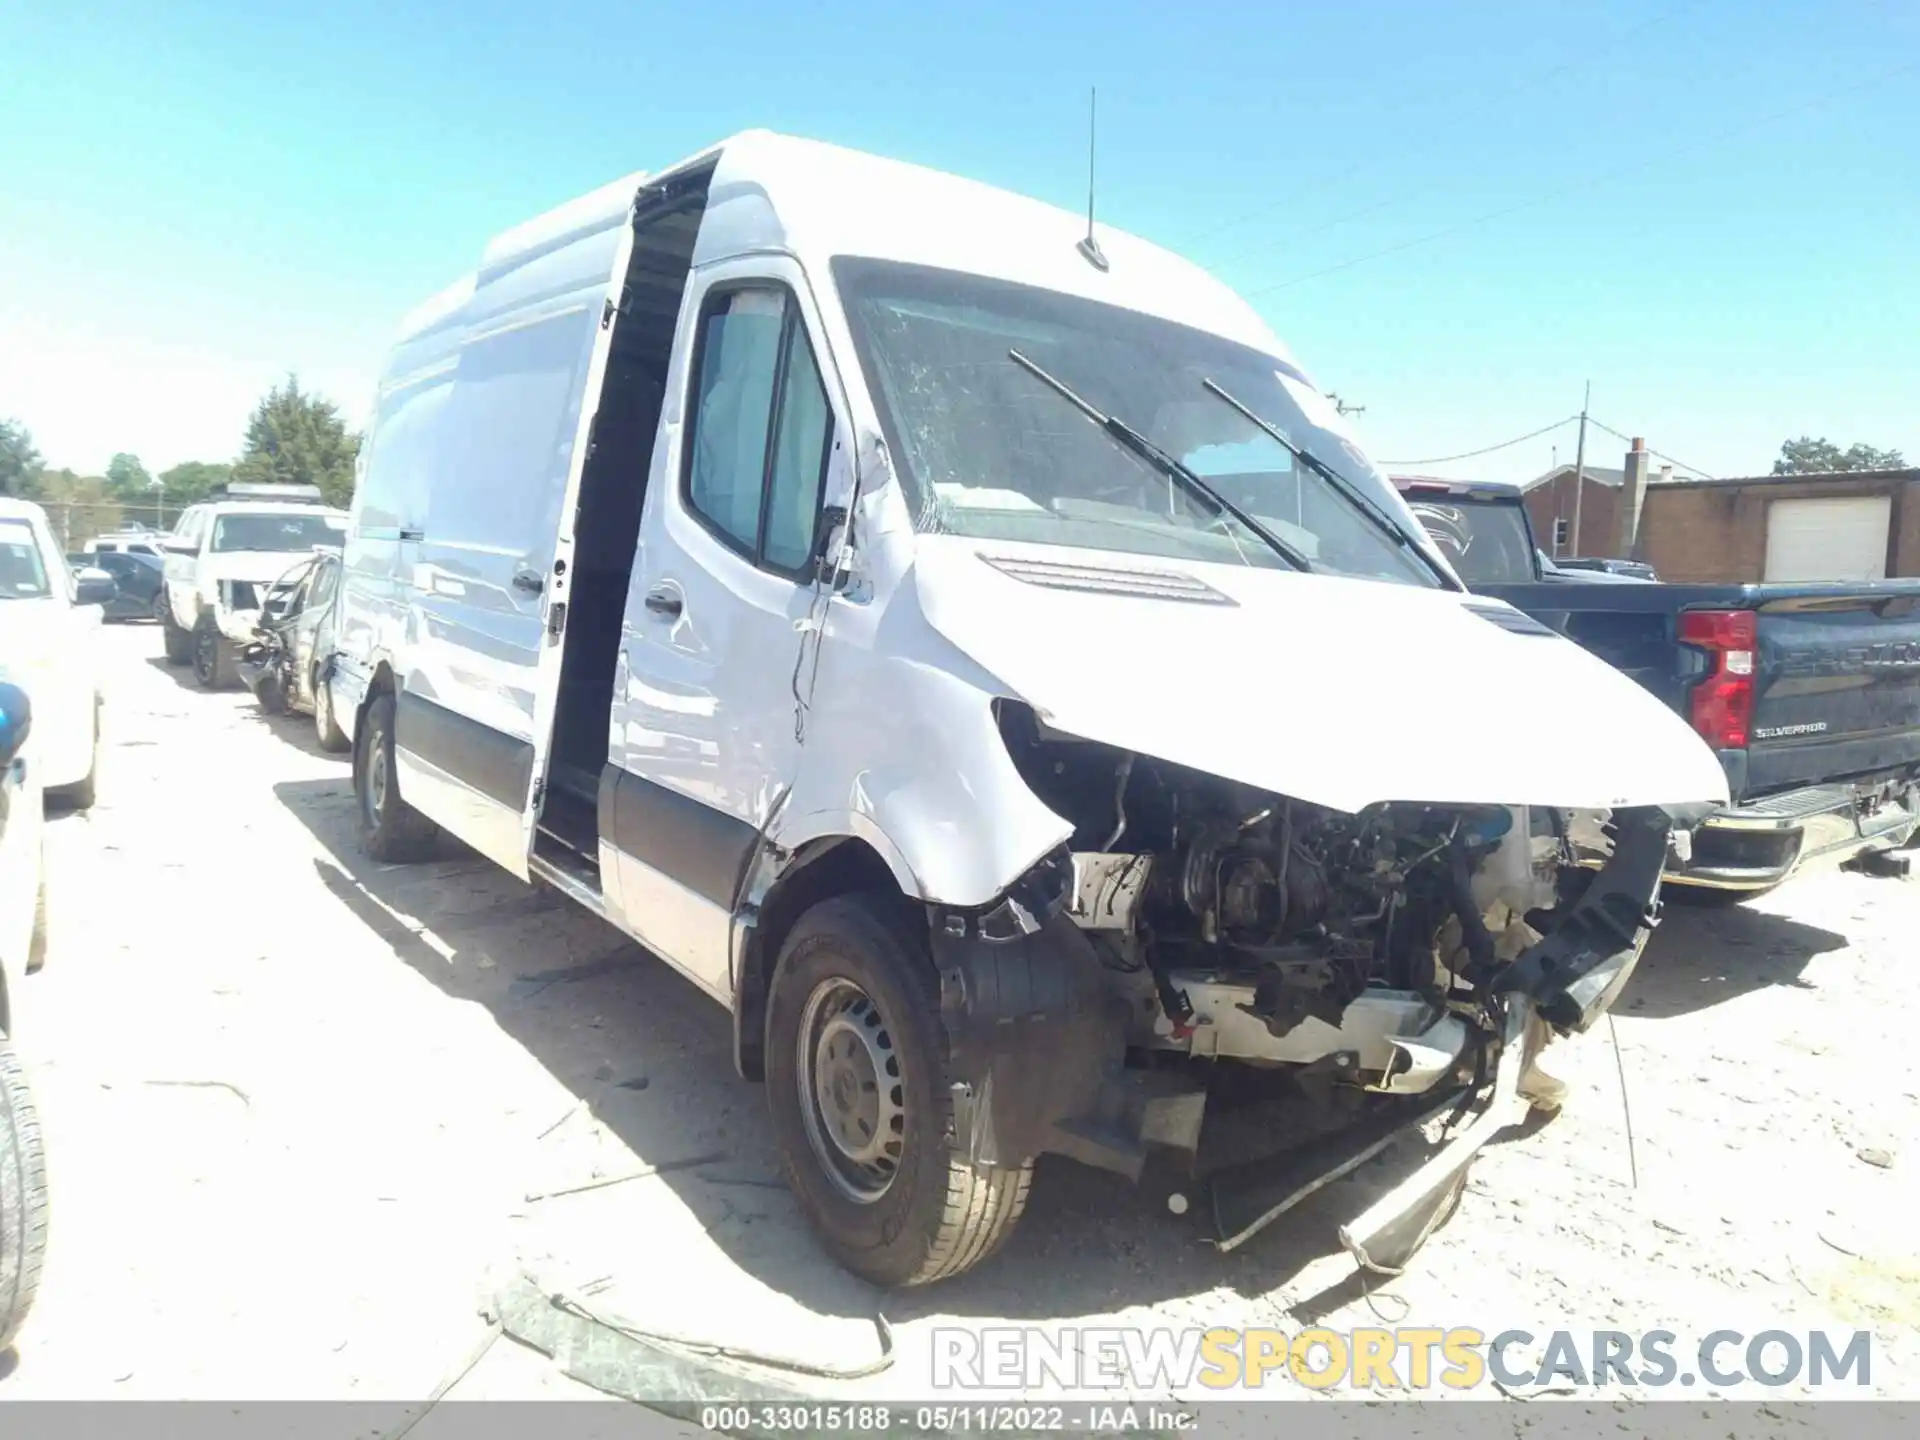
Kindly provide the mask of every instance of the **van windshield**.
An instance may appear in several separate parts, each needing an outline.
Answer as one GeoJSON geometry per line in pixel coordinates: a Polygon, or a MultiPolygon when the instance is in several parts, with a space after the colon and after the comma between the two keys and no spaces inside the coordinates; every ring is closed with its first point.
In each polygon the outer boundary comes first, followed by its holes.
{"type": "Polygon", "coordinates": [[[339,545],[344,539],[344,523],[336,517],[309,513],[247,514],[219,515],[215,520],[210,546],[212,552],[295,552],[311,550],[315,545],[339,545]]]}
{"type": "Polygon", "coordinates": [[[1352,443],[1309,417],[1327,413],[1325,401],[1286,363],[1215,335],[1099,302],[959,272],[841,256],[833,266],[861,366],[921,530],[1286,569],[1285,560],[1112,440],[1011,356],[1025,356],[1101,410],[1130,425],[1323,572],[1432,586],[1438,579],[1355,509],[1354,503],[1205,387],[1209,379],[1346,478],[1390,517],[1404,513],[1390,484],[1352,443]]]}

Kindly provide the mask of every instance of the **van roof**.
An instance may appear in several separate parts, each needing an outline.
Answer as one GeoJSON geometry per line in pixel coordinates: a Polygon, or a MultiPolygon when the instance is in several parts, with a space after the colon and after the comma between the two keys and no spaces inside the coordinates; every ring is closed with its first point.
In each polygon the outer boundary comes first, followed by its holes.
{"type": "Polygon", "coordinates": [[[966,271],[1095,299],[1202,328],[1295,363],[1271,330],[1246,301],[1198,266],[1139,238],[1100,223],[1094,231],[1110,267],[1103,273],[1076,249],[1088,226],[1084,216],[961,177],[828,144],[756,130],[743,132],[659,172],[630,174],[501,233],[483,251],[478,269],[423,302],[402,322],[400,344],[419,337],[458,316],[494,279],[592,235],[617,233],[642,184],[712,167],[708,204],[694,257],[696,266],[750,253],[783,252],[802,260],[820,284],[830,256],[857,255],[966,271]]]}

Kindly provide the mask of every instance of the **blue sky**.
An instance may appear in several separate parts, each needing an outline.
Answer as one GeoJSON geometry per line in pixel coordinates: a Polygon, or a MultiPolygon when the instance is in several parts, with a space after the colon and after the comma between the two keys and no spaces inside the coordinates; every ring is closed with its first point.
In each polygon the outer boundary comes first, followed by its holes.
{"type": "MultiPolygon", "coordinates": [[[[1189,254],[1250,296],[1321,384],[1364,406],[1362,439],[1384,461],[1448,455],[1501,441],[1573,413],[1590,378],[1595,416],[1710,474],[1762,472],[1789,433],[1900,447],[1920,462],[1920,68],[1920,6],[1909,0],[1499,0],[1255,3],[769,4],[347,0],[296,9],[220,0],[143,5],[18,0],[0,9],[0,414],[26,423],[50,462],[97,470],[114,451],[133,450],[153,467],[234,453],[251,400],[290,368],[360,416],[397,317],[471,265],[488,235],[620,174],[665,163],[742,127],[765,126],[926,163],[1076,208],[1084,203],[1086,90],[1099,86],[1101,218],[1189,254]]],[[[1572,427],[1476,461],[1429,469],[1520,478],[1572,455],[1572,427]]],[[[1589,455],[1617,465],[1620,442],[1598,433],[1589,455]]]]}

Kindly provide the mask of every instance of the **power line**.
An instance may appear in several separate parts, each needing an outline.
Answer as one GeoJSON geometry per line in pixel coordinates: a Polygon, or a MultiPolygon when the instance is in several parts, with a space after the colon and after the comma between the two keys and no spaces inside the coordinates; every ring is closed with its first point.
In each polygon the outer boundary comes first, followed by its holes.
{"type": "MultiPolygon", "coordinates": [[[[1596,52],[1592,48],[1547,70],[1526,76],[1487,97],[1489,104],[1453,111],[1453,118],[1475,118],[1500,112],[1513,97],[1560,77],[1590,60],[1596,52]]],[[[1198,246],[1218,236],[1295,202],[1298,196],[1288,194],[1178,243],[1183,248],[1198,246]]],[[[1621,32],[1605,50],[1623,43],[1697,5],[1697,0],[1671,7],[1621,32]]],[[[1396,202],[1392,198],[1308,229],[1283,236],[1271,244],[1298,238],[1359,218],[1396,202]]],[[[1342,183],[1377,166],[1378,157],[1360,159],[1316,188],[1342,183]]],[[[1212,263],[1220,267],[1272,247],[1265,243],[1212,263]]],[[[1444,113],[1435,117],[1439,124],[1421,126],[1422,132],[1430,137],[1438,130],[1444,131],[1449,123],[1444,113]]]]}
{"type": "MultiPolygon", "coordinates": [[[[1674,465],[1680,469],[1709,480],[1718,478],[1704,470],[1647,446],[1642,443],[1647,452],[1674,465]]],[[[1590,416],[1590,423],[1609,434],[1630,444],[1637,438],[1625,434],[1590,416]]]]}
{"type": "Polygon", "coordinates": [[[1829,90],[1799,104],[1773,111],[1748,123],[1715,132],[1681,148],[1594,174],[1444,228],[1275,284],[1242,293],[1249,299],[1279,291],[1476,228],[1526,209],[1617,179],[1786,118],[1818,107],[1843,96],[1867,90],[1920,68],[1920,60],[1893,68],[1862,82],[1829,90]]]}
{"type": "Polygon", "coordinates": [[[1384,460],[1376,463],[1385,466],[1403,466],[1441,464],[1478,457],[1511,447],[1539,437],[1573,422],[1580,417],[1574,413],[1550,424],[1503,442],[1455,455],[1402,460],[1384,460]]]}

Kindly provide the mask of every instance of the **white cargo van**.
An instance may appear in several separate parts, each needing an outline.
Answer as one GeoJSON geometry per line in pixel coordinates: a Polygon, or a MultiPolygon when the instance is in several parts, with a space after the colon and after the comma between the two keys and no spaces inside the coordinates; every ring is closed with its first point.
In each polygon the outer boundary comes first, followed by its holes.
{"type": "Polygon", "coordinates": [[[1442,1107],[1481,1112],[1425,1167],[1341,1234],[1360,1262],[1391,1269],[1418,1246],[1490,1132],[1558,1092],[1531,1057],[1551,1033],[1583,1030],[1611,1004],[1641,952],[1669,848],[1726,784],[1706,745],[1648,692],[1514,609],[1467,595],[1411,514],[1254,310],[1202,271],[1140,240],[979,184],[818,144],[749,132],[656,175],[622,180],[497,238],[476,269],[409,318],[382,376],[346,542],[332,703],[351,735],[363,843],[382,860],[420,853],[441,826],[516,874],[549,884],[623,928],[732,1012],[739,1070],[766,1083],[792,1187],[831,1252],[881,1285],[955,1275],[994,1251],[1022,1210],[1035,1157],[1052,1151],[1150,1183],[1176,1213],[1203,1198],[1227,1247],[1442,1107]],[[1206,1103],[1227,1070],[1275,1105],[1274,1148],[1316,1135],[1290,1179],[1209,1146],[1206,1103]]]}

